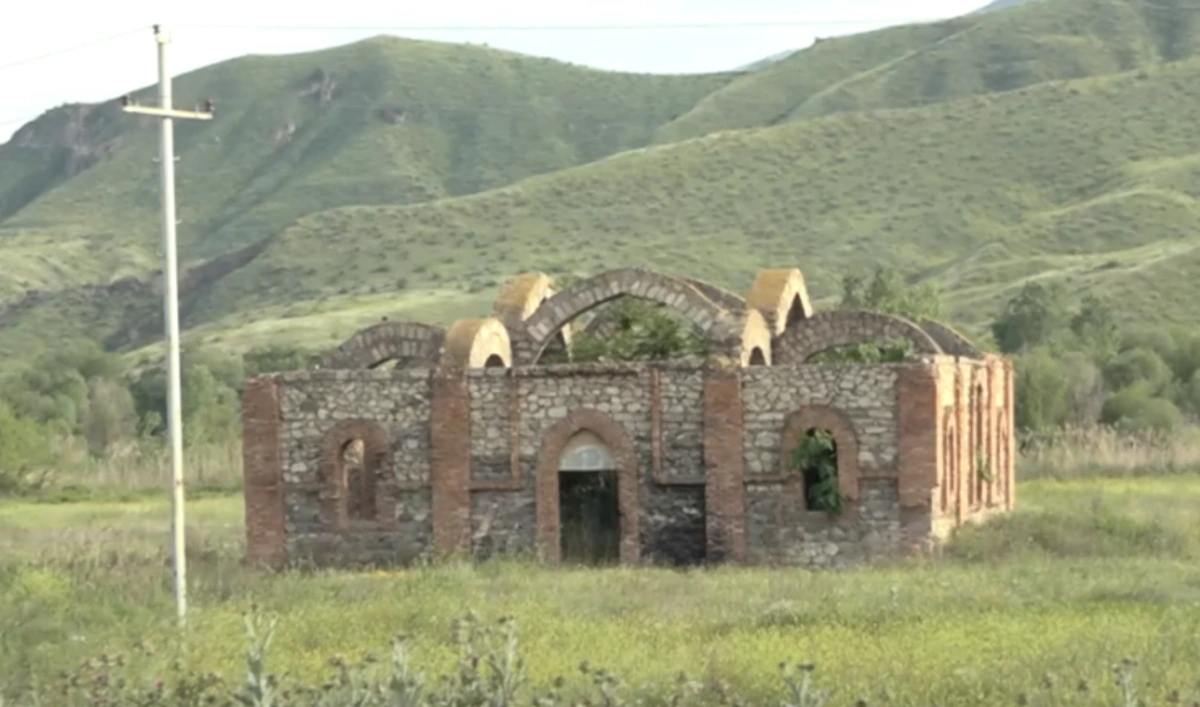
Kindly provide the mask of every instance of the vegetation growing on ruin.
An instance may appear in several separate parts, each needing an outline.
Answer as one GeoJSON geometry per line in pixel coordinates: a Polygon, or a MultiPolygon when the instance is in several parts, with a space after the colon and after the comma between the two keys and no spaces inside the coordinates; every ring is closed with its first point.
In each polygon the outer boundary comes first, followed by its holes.
{"type": "Polygon", "coordinates": [[[836,515],[841,513],[845,499],[839,488],[838,477],[836,441],[828,431],[813,429],[803,434],[790,454],[789,467],[803,482],[808,510],[821,511],[836,515]]]}

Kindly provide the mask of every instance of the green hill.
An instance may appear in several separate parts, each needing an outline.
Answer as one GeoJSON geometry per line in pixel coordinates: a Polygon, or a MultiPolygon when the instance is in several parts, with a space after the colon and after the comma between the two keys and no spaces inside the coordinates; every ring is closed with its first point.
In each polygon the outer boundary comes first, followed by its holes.
{"type": "Polygon", "coordinates": [[[636,263],[693,274],[742,291],[758,268],[793,262],[804,268],[817,295],[831,295],[841,273],[883,261],[931,277],[953,292],[956,311],[968,323],[996,310],[1002,296],[1028,277],[1050,275],[1088,287],[1132,290],[1116,304],[1124,315],[1200,322],[1200,314],[1184,299],[1164,307],[1156,299],[1188,284],[1166,276],[1200,244],[1200,145],[1187,115],[1200,114],[1200,61],[1159,68],[1151,75],[1130,74],[1042,86],[921,109],[856,114],[712,136],[623,155],[477,195],[412,206],[347,207],[299,220],[249,265],[219,283],[196,311],[197,321],[215,320],[249,308],[388,289],[398,276],[417,289],[462,283],[486,296],[505,274],[521,268],[573,273],[636,263]],[[334,240],[342,232],[362,235],[349,250],[334,240]]]}
{"type": "Polygon", "coordinates": [[[1047,0],[980,15],[969,15],[937,23],[894,27],[867,34],[823,40],[784,60],[737,79],[698,103],[695,108],[658,131],[657,142],[672,142],[721,130],[763,126],[845,112],[923,106],[979,95],[1013,90],[1048,81],[1106,75],[1186,58],[1200,52],[1200,14],[1193,3],[1176,0],[1047,0]]]}
{"type": "MultiPolygon", "coordinates": [[[[303,214],[346,204],[410,203],[475,192],[592,160],[647,143],[654,129],[730,79],[726,76],[669,77],[602,72],[485,48],[379,38],[306,55],[237,58],[178,78],[177,103],[188,106],[206,96],[215,99],[220,118],[209,124],[177,124],[180,258],[201,261],[267,239],[303,214]]],[[[148,273],[156,266],[157,227],[156,121],[124,115],[112,104],[59,108],[20,130],[0,151],[0,239],[4,245],[0,297],[148,273]]],[[[153,102],[152,91],[138,92],[141,102],[153,102]]]]}
{"type": "MultiPolygon", "coordinates": [[[[980,324],[1028,277],[1054,278],[1107,297],[1121,317],[1200,323],[1190,304],[1200,235],[1200,147],[1193,127],[1200,101],[1200,14],[1180,0],[1046,0],[996,12],[824,41],[756,72],[700,76],[650,76],[597,71],[483,48],[379,38],[309,55],[241,58],[179,78],[180,104],[215,97],[219,116],[212,124],[178,125],[183,320],[188,340],[239,348],[279,340],[324,347],[383,314],[439,321],[485,311],[502,279],[518,271],[585,272],[623,265],[652,265],[743,290],[757,269],[798,263],[818,298],[832,296],[842,273],[886,262],[943,285],[962,324],[980,324]]],[[[156,127],[107,105],[61,107],[19,131],[0,156],[0,367],[28,358],[61,336],[87,335],[129,352],[160,338],[157,285],[156,127]]]]}

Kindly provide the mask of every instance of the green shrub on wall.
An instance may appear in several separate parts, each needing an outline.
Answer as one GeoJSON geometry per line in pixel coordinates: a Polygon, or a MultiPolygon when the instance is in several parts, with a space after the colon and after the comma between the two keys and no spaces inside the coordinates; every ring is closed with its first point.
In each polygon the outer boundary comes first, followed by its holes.
{"type": "Polygon", "coordinates": [[[822,430],[810,430],[791,453],[790,468],[794,471],[803,475],[807,503],[810,510],[823,511],[837,515],[842,511],[844,499],[839,487],[837,471],[837,453],[835,440],[829,432],[822,430]]]}

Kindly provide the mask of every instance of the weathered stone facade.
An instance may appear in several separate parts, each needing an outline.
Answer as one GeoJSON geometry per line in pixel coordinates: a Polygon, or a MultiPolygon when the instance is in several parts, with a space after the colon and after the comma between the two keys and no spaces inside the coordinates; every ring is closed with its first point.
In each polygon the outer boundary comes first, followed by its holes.
{"type": "Polygon", "coordinates": [[[353,337],[318,369],[258,377],[247,384],[244,410],[247,526],[250,560],[277,568],[290,561],[332,565],[405,562],[425,553],[531,554],[552,562],[561,558],[560,478],[583,433],[615,477],[620,562],[669,565],[730,561],[830,567],[934,550],[955,528],[1013,508],[1012,366],[1006,359],[985,355],[945,325],[865,312],[812,313],[799,271],[765,271],[746,300],[703,284],[636,269],[601,274],[556,294],[542,274],[519,276],[499,298],[493,319],[465,320],[445,329],[399,322],[375,326],[353,337]],[[588,309],[625,294],[677,306],[712,340],[708,359],[628,363],[537,365],[560,327],[588,309]],[[803,476],[789,466],[790,453],[804,433],[813,429],[831,432],[837,446],[837,486],[845,503],[839,515],[808,509],[803,476]],[[860,365],[807,363],[808,357],[837,345],[906,338],[914,354],[902,363],[860,365]],[[350,442],[362,453],[346,462],[350,442]],[[377,367],[398,360],[399,368],[377,367]]]}

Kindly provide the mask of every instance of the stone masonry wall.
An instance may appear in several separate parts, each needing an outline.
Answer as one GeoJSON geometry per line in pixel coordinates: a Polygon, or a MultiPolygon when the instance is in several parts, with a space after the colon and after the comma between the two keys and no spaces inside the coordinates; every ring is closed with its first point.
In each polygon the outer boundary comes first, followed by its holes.
{"type": "Polygon", "coordinates": [[[746,516],[748,561],[823,567],[841,566],[882,554],[898,554],[902,541],[897,479],[897,420],[896,387],[900,366],[848,366],[823,364],[793,367],[750,368],[743,371],[745,416],[746,516]],[[802,479],[784,469],[787,464],[784,431],[789,416],[807,408],[823,408],[841,416],[851,427],[845,433],[832,429],[839,449],[839,477],[855,466],[858,475],[857,494],[839,517],[806,509],[802,479]],[[854,447],[858,450],[852,466],[840,458],[854,447]]]}
{"type": "MultiPolygon", "coordinates": [[[[901,554],[962,510],[964,520],[1009,507],[1012,455],[1004,445],[1011,386],[1011,365],[997,358],[975,363],[939,355],[932,362],[870,366],[815,365],[737,368],[722,372],[708,369],[702,361],[477,370],[457,373],[437,370],[318,371],[277,375],[253,386],[256,414],[246,424],[279,437],[278,453],[266,442],[254,442],[255,457],[279,464],[282,490],[255,490],[254,507],[269,508],[281,496],[286,558],[328,564],[405,561],[425,552],[460,548],[480,558],[499,553],[540,553],[557,531],[557,475],[550,487],[539,481],[539,469],[557,469],[557,455],[569,437],[590,424],[628,463],[622,479],[633,479],[632,491],[622,491],[623,537],[622,558],[649,564],[688,564],[715,559],[839,567],[877,556],[901,554]],[[785,450],[806,427],[830,428],[838,442],[840,483],[850,499],[839,517],[806,509],[802,480],[785,468],[785,450]],[[970,409],[968,381],[987,391],[982,441],[999,472],[974,509],[954,498],[942,509],[940,498],[948,469],[970,465],[966,438],[952,460],[945,457],[947,435],[967,435],[970,409]],[[333,455],[351,438],[366,439],[368,456],[387,467],[376,490],[378,518],[337,522],[333,455]],[[719,449],[705,430],[706,419],[722,427],[719,449]],[[712,478],[705,467],[715,463],[721,474],[712,478]],[[439,478],[455,487],[438,491],[439,478]],[[705,411],[705,404],[734,407],[705,411]]],[[[247,468],[256,489],[271,489],[271,473],[247,468]]],[[[959,470],[957,493],[965,501],[969,471],[959,470]]],[[[269,537],[270,519],[252,526],[259,537],[269,537]]],[[[263,557],[279,555],[263,541],[263,557]]]]}
{"type": "Polygon", "coordinates": [[[284,448],[285,525],[287,532],[287,556],[294,560],[310,559],[317,563],[357,561],[377,562],[409,559],[428,549],[432,526],[429,483],[430,378],[428,370],[418,369],[403,371],[337,371],[291,374],[281,388],[281,411],[284,448]],[[379,525],[345,533],[333,533],[319,512],[330,491],[321,461],[329,436],[339,423],[375,424],[382,428],[391,442],[392,477],[396,480],[395,518],[381,518],[379,525]]]}

